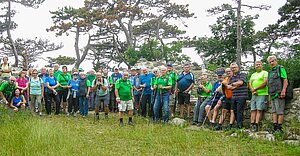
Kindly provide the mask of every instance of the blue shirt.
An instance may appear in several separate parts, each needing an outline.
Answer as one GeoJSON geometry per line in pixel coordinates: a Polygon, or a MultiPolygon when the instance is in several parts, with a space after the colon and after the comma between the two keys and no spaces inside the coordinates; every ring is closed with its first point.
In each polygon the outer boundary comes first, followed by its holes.
{"type": "Polygon", "coordinates": [[[76,96],[78,96],[79,84],[78,78],[76,81],[73,79],[71,79],[70,81],[69,79],[68,86],[71,86],[71,91],[73,91],[71,92],[76,91],[76,96]]]}
{"type": "Polygon", "coordinates": [[[218,80],[217,80],[214,84],[213,86],[212,93],[213,94],[220,85],[221,87],[222,81],[218,80]]]}
{"type": "Polygon", "coordinates": [[[146,75],[141,75],[140,78],[140,83],[141,85],[146,84],[146,86],[143,90],[143,94],[151,94],[152,92],[150,83],[152,78],[153,76],[154,78],[154,74],[152,73],[150,73],[146,75]]]}
{"type": "MultiPolygon", "coordinates": [[[[55,77],[49,78],[51,77],[47,77],[45,80],[45,84],[48,83],[49,83],[49,86],[55,86],[57,83],[57,79],[55,77]]],[[[46,86],[45,91],[45,92],[49,93],[50,91],[46,86]]]]}
{"type": "Polygon", "coordinates": [[[119,72],[116,76],[114,72],[111,76],[113,83],[114,84],[115,84],[117,80],[122,78],[122,74],[120,73],[119,72]]]}
{"type": "MultiPolygon", "coordinates": [[[[138,74],[134,76],[133,83],[132,82],[133,86],[135,86],[138,90],[140,87],[140,83],[141,85],[140,80],[140,75],[138,74]]],[[[134,92],[134,95],[138,95],[138,92],[134,89],[133,88],[134,92]]]]}
{"type": "Polygon", "coordinates": [[[178,74],[177,84],[178,83],[177,87],[179,90],[179,92],[183,92],[189,88],[192,83],[193,85],[194,81],[194,74],[193,74],[190,72],[184,75],[182,71],[179,76],[178,74]]]}
{"type": "MultiPolygon", "coordinates": [[[[43,82],[45,82],[45,80],[48,76],[48,74],[46,72],[45,74],[41,74],[37,76],[43,80],[43,82]]],[[[46,88],[46,83],[44,83],[44,89],[46,88]]]]}

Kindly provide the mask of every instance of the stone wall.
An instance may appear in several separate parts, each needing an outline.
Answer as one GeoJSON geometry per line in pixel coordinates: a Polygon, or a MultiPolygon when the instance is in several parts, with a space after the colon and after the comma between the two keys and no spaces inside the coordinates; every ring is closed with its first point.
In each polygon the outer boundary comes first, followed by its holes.
{"type": "MultiPolygon", "coordinates": [[[[290,102],[286,104],[285,117],[285,124],[288,124],[294,119],[300,123],[300,88],[296,88],[295,90],[294,88],[294,99],[290,102]]],[[[197,84],[198,85],[199,84],[198,79],[199,78],[204,74],[208,76],[208,80],[212,82],[213,84],[216,79],[216,74],[214,74],[214,72],[202,70],[200,66],[195,66],[191,65],[191,72],[194,73],[195,77],[196,83],[195,87],[193,88],[192,95],[196,95],[197,84]]],[[[155,67],[167,66],[165,62],[151,62],[144,60],[146,59],[142,59],[138,61],[138,63],[134,66],[144,67],[148,67],[150,71],[155,67]]],[[[244,116],[244,124],[247,128],[250,124],[250,101],[247,101],[247,105],[245,109],[244,116]]],[[[272,117],[270,112],[271,108],[269,108],[265,113],[263,123],[267,123],[272,121],[272,117]]],[[[173,68],[177,74],[184,70],[183,69],[181,65],[173,64],[173,68]]],[[[193,107],[197,100],[196,96],[191,96],[192,107],[193,107]]],[[[227,116],[226,119],[229,119],[229,116],[227,116]]]]}

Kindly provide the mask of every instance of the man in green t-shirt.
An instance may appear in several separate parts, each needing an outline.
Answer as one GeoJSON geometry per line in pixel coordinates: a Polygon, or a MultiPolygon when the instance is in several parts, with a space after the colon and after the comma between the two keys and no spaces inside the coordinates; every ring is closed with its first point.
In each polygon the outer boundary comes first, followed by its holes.
{"type": "Polygon", "coordinates": [[[118,104],[119,114],[120,126],[124,126],[123,120],[123,116],[125,111],[128,110],[128,114],[129,118],[128,125],[134,125],[132,119],[133,112],[134,106],[133,104],[134,100],[133,90],[132,85],[129,79],[129,74],[126,70],[124,73],[123,71],[122,79],[118,79],[115,84],[115,90],[116,100],[118,104]]]}
{"type": "MultiPolygon", "coordinates": [[[[207,82],[207,77],[208,76],[204,75],[199,78],[199,83],[197,91],[198,99],[196,104],[194,108],[193,124],[194,125],[200,125],[200,111],[201,111],[200,107],[202,103],[206,103],[208,102],[210,98],[209,98],[212,94],[212,85],[208,80],[207,82]]],[[[204,112],[204,108],[202,111],[204,112]]]]}
{"type": "Polygon", "coordinates": [[[58,84],[59,82],[59,87],[57,89],[60,99],[60,102],[62,102],[62,106],[64,114],[66,111],[67,103],[68,87],[68,83],[71,78],[71,76],[68,72],[67,74],[67,66],[62,66],[62,73],[58,75],[57,80],[58,84]]]}
{"type": "Polygon", "coordinates": [[[276,56],[272,55],[267,58],[268,62],[272,68],[270,72],[269,71],[268,82],[268,89],[269,97],[268,102],[270,106],[271,103],[272,111],[272,117],[273,121],[274,131],[278,131],[282,132],[282,124],[284,120],[284,111],[285,103],[286,89],[288,85],[288,82],[286,70],[281,66],[278,65],[276,56]]]}
{"type": "Polygon", "coordinates": [[[53,73],[54,71],[53,76],[57,79],[60,74],[62,73],[59,69],[59,64],[54,64],[53,69],[53,73]]]}
{"type": "MultiPolygon", "coordinates": [[[[92,89],[91,91],[88,99],[88,106],[90,111],[94,110],[95,106],[95,93],[92,89]]],[[[92,83],[95,79],[96,77],[95,70],[90,70],[88,76],[87,74],[87,79],[92,83]]],[[[100,74],[102,74],[101,72],[100,74]]]]}
{"type": "Polygon", "coordinates": [[[155,98],[154,109],[154,121],[158,121],[162,115],[161,116],[160,111],[162,107],[164,111],[164,116],[163,118],[165,123],[167,123],[169,119],[169,102],[170,90],[172,87],[172,80],[171,78],[167,76],[166,71],[167,73],[167,69],[166,67],[162,67],[161,71],[161,75],[159,78],[158,77],[154,83],[154,88],[157,89],[157,93],[155,98]]]}
{"type": "Polygon", "coordinates": [[[171,116],[174,117],[174,115],[176,108],[176,103],[177,103],[174,90],[175,89],[175,85],[178,78],[178,75],[174,72],[173,67],[173,65],[171,64],[167,64],[167,76],[171,78],[172,81],[172,85],[170,98],[169,103],[171,112],[171,116]]]}
{"type": "Polygon", "coordinates": [[[8,104],[10,102],[13,90],[16,88],[16,83],[15,85],[16,79],[16,78],[12,76],[9,79],[9,81],[5,81],[1,84],[0,89],[0,96],[2,100],[0,100],[6,104],[8,104]]]}
{"type": "Polygon", "coordinates": [[[268,93],[267,81],[268,79],[268,72],[262,70],[262,63],[261,61],[257,61],[256,60],[255,65],[256,72],[251,75],[249,82],[249,88],[252,93],[251,104],[251,125],[250,129],[253,131],[258,131],[258,123],[260,122],[262,111],[264,108],[265,107],[264,104],[266,100],[268,93]]]}

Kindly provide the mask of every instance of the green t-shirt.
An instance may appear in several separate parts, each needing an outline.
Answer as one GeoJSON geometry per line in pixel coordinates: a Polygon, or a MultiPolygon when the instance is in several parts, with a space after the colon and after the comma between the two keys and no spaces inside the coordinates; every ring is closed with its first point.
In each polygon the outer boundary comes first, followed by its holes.
{"type": "MultiPolygon", "coordinates": [[[[65,73],[60,73],[62,74],[58,75],[57,79],[58,83],[59,83],[63,86],[67,86],[70,79],[71,79],[71,75],[69,73],[63,74],[65,73]]],[[[56,89],[59,90],[63,88],[59,87],[56,89]]]]}
{"type": "MultiPolygon", "coordinates": [[[[168,86],[172,86],[172,79],[166,75],[167,76],[162,77],[164,76],[161,76],[157,79],[156,80],[154,83],[154,85],[157,85],[157,91],[160,92],[160,86],[164,87],[168,86]]],[[[168,92],[169,92],[169,90],[163,89],[162,90],[163,93],[168,92]]]]}
{"type": "Polygon", "coordinates": [[[132,85],[130,81],[131,80],[127,80],[119,79],[116,81],[115,88],[118,89],[118,93],[121,101],[127,101],[132,99],[132,96],[131,91],[132,85]]]}
{"type": "MultiPolygon", "coordinates": [[[[278,76],[282,75],[281,76],[281,78],[286,79],[287,79],[287,74],[285,68],[281,66],[280,69],[280,73],[278,73],[278,76]]],[[[275,71],[276,73],[276,71],[278,67],[278,63],[274,68],[273,67],[269,73],[269,76],[273,74],[275,71]]],[[[271,100],[272,100],[278,97],[279,95],[279,93],[277,93],[269,98],[271,98],[271,100]]]]}
{"type": "Polygon", "coordinates": [[[57,80],[58,78],[58,77],[62,72],[59,70],[55,72],[53,69],[53,75],[57,80]]]}
{"type": "Polygon", "coordinates": [[[175,84],[178,78],[178,75],[173,71],[169,72],[167,72],[167,76],[169,76],[171,78],[172,82],[172,86],[174,89],[175,85],[175,84]]]}
{"type": "Polygon", "coordinates": [[[2,92],[4,96],[7,96],[11,94],[15,88],[17,86],[15,84],[11,85],[10,85],[8,81],[6,81],[2,83],[0,87],[0,91],[2,92]]]}
{"type": "Polygon", "coordinates": [[[207,93],[202,89],[199,95],[199,96],[204,97],[210,97],[212,94],[212,88],[213,88],[211,83],[210,82],[206,82],[206,83],[202,85],[207,89],[211,91],[208,93],[207,93]]]}
{"type": "MultiPolygon", "coordinates": [[[[252,82],[252,87],[255,88],[259,87],[262,83],[263,85],[265,78],[267,81],[268,77],[268,72],[263,70],[262,71],[253,73],[250,78],[251,84],[252,82]]],[[[266,85],[266,87],[259,89],[256,91],[258,95],[259,96],[268,95],[268,88],[266,85]]]]}
{"type": "Polygon", "coordinates": [[[91,82],[93,82],[95,80],[96,76],[94,73],[94,75],[90,75],[90,73],[87,77],[87,79],[91,82]]]}
{"type": "Polygon", "coordinates": [[[157,79],[157,77],[152,77],[150,82],[150,86],[153,87],[155,82],[157,79]]]}

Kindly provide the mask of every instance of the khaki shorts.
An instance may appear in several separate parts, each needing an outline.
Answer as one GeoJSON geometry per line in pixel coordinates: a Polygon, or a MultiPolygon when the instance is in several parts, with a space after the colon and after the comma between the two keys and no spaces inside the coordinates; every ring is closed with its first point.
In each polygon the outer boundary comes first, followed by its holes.
{"type": "Polygon", "coordinates": [[[284,113],[285,103],[285,99],[281,99],[278,98],[271,100],[272,112],[272,113],[276,113],[278,115],[283,115],[284,113]]]}
{"type": "Polygon", "coordinates": [[[129,101],[122,101],[118,104],[118,108],[120,112],[122,112],[126,111],[126,109],[129,111],[134,109],[133,101],[131,100],[127,100],[129,101]]]}

